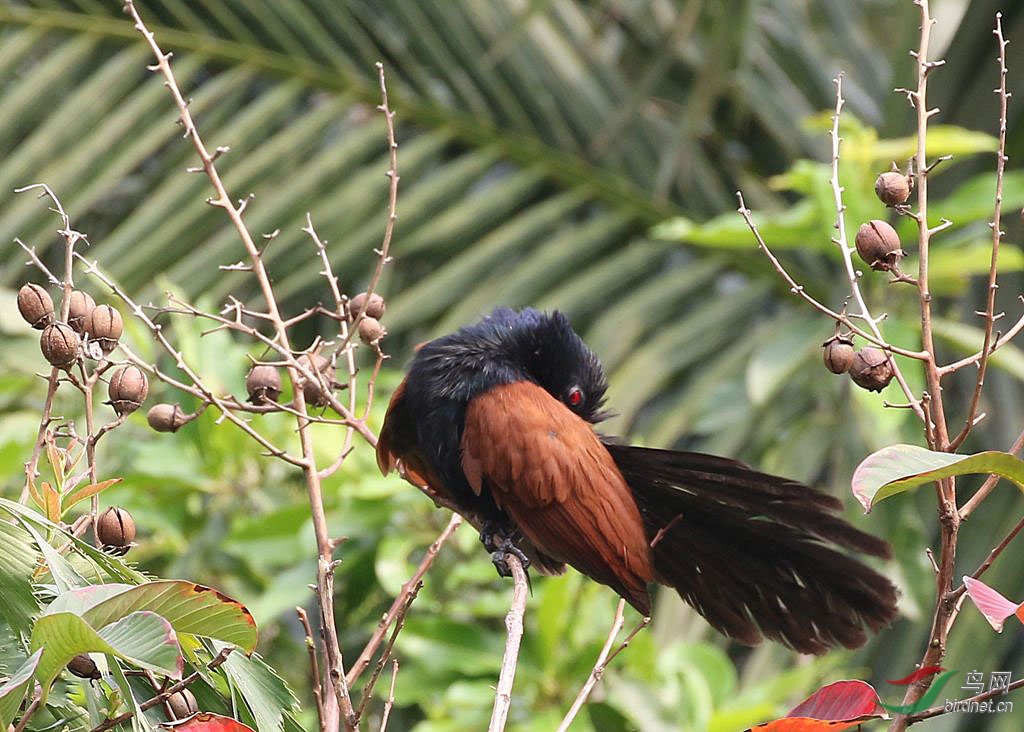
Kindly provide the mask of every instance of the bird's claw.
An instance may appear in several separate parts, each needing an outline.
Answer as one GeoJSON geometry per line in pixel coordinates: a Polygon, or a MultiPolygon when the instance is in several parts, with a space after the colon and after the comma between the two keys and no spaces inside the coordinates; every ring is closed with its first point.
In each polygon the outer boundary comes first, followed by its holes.
{"type": "Polygon", "coordinates": [[[511,538],[504,538],[496,550],[492,552],[491,559],[499,575],[504,578],[512,577],[512,572],[507,560],[509,555],[515,556],[520,562],[524,570],[528,569],[531,563],[529,559],[522,550],[515,545],[511,538]]]}
{"type": "Polygon", "coordinates": [[[506,558],[510,555],[516,556],[524,569],[528,569],[531,563],[529,559],[521,549],[516,545],[515,541],[518,537],[518,531],[509,532],[493,522],[486,522],[481,529],[480,538],[484,546],[492,554],[492,561],[500,577],[511,577],[512,573],[506,558]]]}

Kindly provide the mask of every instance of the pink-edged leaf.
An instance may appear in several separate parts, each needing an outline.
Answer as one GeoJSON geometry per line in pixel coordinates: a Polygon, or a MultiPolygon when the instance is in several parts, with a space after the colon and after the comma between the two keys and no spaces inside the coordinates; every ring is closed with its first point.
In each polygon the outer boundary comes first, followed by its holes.
{"type": "Polygon", "coordinates": [[[927,483],[958,475],[988,473],[996,474],[1013,482],[1024,492],[1024,461],[1009,453],[990,451],[969,455],[964,455],[933,451],[915,445],[899,444],[883,448],[864,459],[856,469],[852,478],[852,492],[867,513],[879,501],[927,483]]]}
{"type": "Polygon", "coordinates": [[[878,694],[871,685],[859,680],[841,680],[820,688],[789,712],[785,718],[775,720],[753,727],[748,732],[837,732],[855,727],[865,721],[884,717],[885,713],[879,702],[878,694]]]}
{"type": "Polygon", "coordinates": [[[160,725],[176,732],[255,732],[252,728],[232,718],[212,713],[200,712],[182,721],[160,725]]]}
{"type": "Polygon", "coordinates": [[[1011,601],[1000,593],[979,580],[969,577],[964,577],[963,579],[967,594],[995,631],[1001,633],[1006,619],[1016,614],[1022,605],[1011,601]]]}

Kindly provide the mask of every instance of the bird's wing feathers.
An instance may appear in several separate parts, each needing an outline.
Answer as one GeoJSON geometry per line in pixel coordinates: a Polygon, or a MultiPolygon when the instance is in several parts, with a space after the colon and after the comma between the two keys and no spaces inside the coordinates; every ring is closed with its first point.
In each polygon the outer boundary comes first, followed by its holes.
{"type": "MultiPolygon", "coordinates": [[[[406,382],[404,380],[394,392],[381,430],[376,448],[378,466],[385,475],[397,469],[407,481],[421,489],[440,507],[444,506],[459,513],[477,530],[481,531],[488,517],[479,514],[470,506],[461,504],[457,496],[441,479],[415,444],[415,423],[405,403],[406,382]]],[[[527,540],[518,546],[530,559],[534,570],[546,575],[561,575],[565,570],[564,563],[542,553],[527,540]]]]}
{"type": "Polygon", "coordinates": [[[462,469],[475,492],[489,491],[499,507],[507,513],[525,536],[542,551],[566,562],[600,582],[611,586],[645,615],[650,609],[646,585],[654,577],[642,519],[629,489],[611,457],[589,425],[537,385],[529,382],[517,382],[493,388],[473,398],[467,407],[462,444],[462,469]]]}

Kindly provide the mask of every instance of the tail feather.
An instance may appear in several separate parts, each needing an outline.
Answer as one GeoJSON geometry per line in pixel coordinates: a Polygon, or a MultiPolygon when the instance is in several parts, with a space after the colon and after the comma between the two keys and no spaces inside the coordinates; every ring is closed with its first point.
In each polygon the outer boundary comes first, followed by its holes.
{"type": "Polygon", "coordinates": [[[805,653],[822,653],[835,644],[855,649],[866,641],[865,627],[877,631],[896,617],[897,591],[887,579],[840,549],[881,557],[889,557],[888,544],[853,527],[835,512],[842,508],[839,500],[794,481],[759,473],[734,460],[697,454],[610,444],[606,446],[632,489],[650,538],[657,580],[672,587],[719,631],[746,644],[757,644],[764,635],[805,653]]]}

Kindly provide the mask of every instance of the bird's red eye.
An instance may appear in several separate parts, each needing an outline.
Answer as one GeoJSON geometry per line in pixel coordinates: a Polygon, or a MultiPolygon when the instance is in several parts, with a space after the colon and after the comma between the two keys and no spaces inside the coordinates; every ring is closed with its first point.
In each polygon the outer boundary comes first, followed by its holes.
{"type": "Polygon", "coordinates": [[[577,386],[573,386],[568,393],[568,403],[574,407],[579,406],[583,400],[583,391],[577,386]]]}

